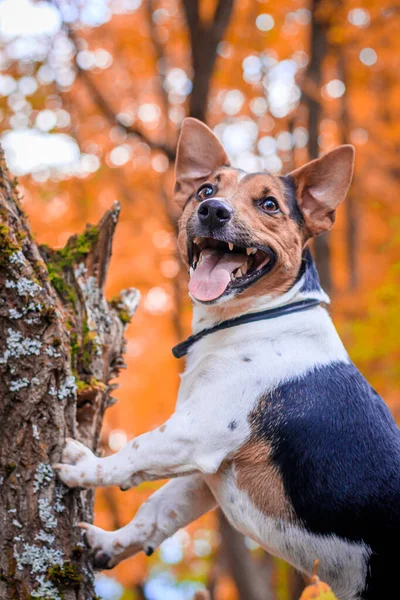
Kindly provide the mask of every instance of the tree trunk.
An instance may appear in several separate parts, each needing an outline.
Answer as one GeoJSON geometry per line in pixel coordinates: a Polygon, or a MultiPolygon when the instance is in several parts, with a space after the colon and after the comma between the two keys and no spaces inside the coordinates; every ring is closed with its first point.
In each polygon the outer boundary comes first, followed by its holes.
{"type": "Polygon", "coordinates": [[[65,248],[57,251],[37,246],[19,203],[15,182],[11,182],[2,153],[0,159],[0,371],[0,521],[0,600],[44,598],[55,600],[90,600],[94,599],[93,572],[77,522],[92,519],[93,491],[68,490],[56,477],[51,465],[60,460],[66,435],[78,438],[96,452],[104,411],[113,402],[110,393],[115,386],[109,383],[123,366],[124,330],[137,305],[139,296],[136,290],[127,290],[109,304],[104,298],[104,287],[119,210],[117,203],[104,216],[97,226],[88,226],[84,233],[70,238],[65,248]]]}
{"type": "Polygon", "coordinates": [[[230,525],[224,514],[220,510],[218,511],[220,532],[222,540],[223,558],[237,588],[240,600],[273,600],[274,596],[271,586],[272,565],[270,561],[264,561],[257,563],[251,555],[245,544],[244,537],[230,525]]]}
{"type": "Polygon", "coordinates": [[[209,99],[210,84],[216,61],[218,45],[222,40],[231,18],[234,6],[234,0],[219,0],[217,4],[213,18],[207,25],[201,21],[198,0],[183,0],[182,4],[189,32],[191,44],[193,75],[193,86],[189,101],[189,115],[205,122],[209,99]]]}
{"type": "MultiPolygon", "coordinates": [[[[319,95],[322,82],[322,71],[323,61],[327,51],[327,42],[326,33],[327,25],[319,13],[321,4],[321,0],[311,0],[311,7],[310,44],[310,60],[306,75],[306,80],[315,93],[302,93],[308,109],[308,131],[309,135],[308,150],[310,160],[319,157],[319,127],[322,109],[319,95]]],[[[328,294],[332,291],[332,282],[329,233],[325,233],[315,238],[314,245],[316,262],[319,273],[322,286],[328,294]]]]}
{"type": "MultiPolygon", "coordinates": [[[[349,288],[353,291],[357,288],[359,283],[357,254],[358,246],[358,213],[353,190],[354,184],[354,176],[353,178],[353,186],[349,191],[344,206],[346,213],[346,229],[347,251],[349,274],[349,288]]],[[[342,143],[346,144],[350,143],[349,139],[350,125],[350,113],[348,101],[348,87],[349,83],[348,72],[343,48],[340,44],[338,48],[338,65],[340,77],[346,88],[346,92],[341,98],[341,125],[342,143]]]]}

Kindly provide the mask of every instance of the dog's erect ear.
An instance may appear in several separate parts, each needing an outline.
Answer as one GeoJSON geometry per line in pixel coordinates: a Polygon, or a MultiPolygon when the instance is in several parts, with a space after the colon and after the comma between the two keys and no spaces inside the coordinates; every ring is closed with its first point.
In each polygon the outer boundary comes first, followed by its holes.
{"type": "Polygon", "coordinates": [[[188,199],[197,188],[219,167],[229,165],[229,160],[221,144],[211,130],[199,120],[192,118],[185,118],[182,125],[180,136],[178,142],[175,169],[175,183],[174,194],[176,202],[183,208],[188,199]]]}
{"type": "Polygon", "coordinates": [[[336,209],[345,198],[351,182],[354,163],[354,147],[350,145],[342,145],[320,158],[312,161],[289,174],[295,182],[297,200],[305,221],[308,235],[315,236],[331,228],[335,220],[336,209]]]}

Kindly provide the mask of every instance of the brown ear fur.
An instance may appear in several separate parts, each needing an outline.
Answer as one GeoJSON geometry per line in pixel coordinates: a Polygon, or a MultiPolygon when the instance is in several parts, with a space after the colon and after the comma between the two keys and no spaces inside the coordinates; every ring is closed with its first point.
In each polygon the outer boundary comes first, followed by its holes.
{"type": "Polygon", "coordinates": [[[199,120],[192,118],[186,118],[183,122],[177,148],[177,154],[175,166],[175,184],[174,193],[176,202],[183,208],[186,202],[193,192],[219,167],[229,165],[229,160],[221,144],[211,130],[199,120]]]}
{"type": "Polygon", "coordinates": [[[331,228],[335,220],[336,210],[339,205],[345,198],[351,182],[354,163],[354,147],[350,145],[342,145],[320,158],[312,161],[300,168],[290,173],[295,183],[298,203],[303,215],[309,237],[317,235],[331,228]]]}

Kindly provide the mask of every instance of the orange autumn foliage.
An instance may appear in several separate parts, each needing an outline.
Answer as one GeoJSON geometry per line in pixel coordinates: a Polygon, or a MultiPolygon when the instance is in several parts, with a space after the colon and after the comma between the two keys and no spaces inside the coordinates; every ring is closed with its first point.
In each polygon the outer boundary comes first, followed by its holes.
{"type": "MultiPolygon", "coordinates": [[[[27,97],[31,128],[42,111],[65,111],[70,118],[50,131],[69,135],[78,143],[81,152],[96,159],[97,169],[72,176],[59,176],[55,169],[20,178],[23,203],[38,241],[57,247],[63,245],[71,234],[83,229],[85,222],[96,222],[117,197],[122,203],[121,219],[117,229],[107,289],[110,298],[124,288],[135,286],[142,292],[142,303],[128,331],[127,369],[119,379],[120,388],[114,394],[118,402],[108,411],[102,437],[103,451],[113,452],[124,437],[128,439],[160,425],[173,411],[182,364],[171,356],[171,346],[190,332],[190,303],[173,233],[177,210],[171,203],[172,166],[162,150],[153,150],[138,135],[128,135],[122,124],[136,126],[153,142],[175,147],[180,122],[188,112],[192,71],[190,42],[181,3],[176,0],[160,0],[125,11],[123,2],[111,2],[110,18],[97,26],[76,22],[73,27],[78,53],[106,51],[111,58],[110,66],[85,68],[83,76],[77,72],[66,86],[54,81],[39,83],[37,90],[27,97]],[[110,121],[84,75],[94,82],[121,123],[110,121]],[[171,71],[178,80],[173,85],[171,71]]],[[[342,0],[339,4],[321,0],[317,18],[325,22],[328,48],[323,65],[323,82],[319,88],[306,78],[310,33],[310,5],[303,0],[283,0],[277,3],[237,0],[226,34],[219,47],[208,103],[208,122],[212,126],[246,123],[253,138],[251,147],[240,155],[241,164],[253,166],[251,156],[262,156],[261,168],[265,168],[271,153],[279,159],[284,173],[308,160],[306,142],[307,112],[301,94],[306,92],[322,103],[319,141],[321,154],[344,141],[354,144],[357,152],[355,178],[350,192],[355,210],[351,216],[346,204],[341,208],[330,242],[334,289],[333,317],[354,361],[387,401],[396,417],[400,418],[400,356],[398,294],[400,279],[400,222],[398,146],[400,137],[399,106],[400,93],[397,10],[389,2],[342,0]],[[357,225],[355,261],[358,282],[355,287],[350,284],[351,263],[348,231],[352,224],[357,225]],[[288,112],[280,112],[279,99],[288,93],[288,112]],[[276,80],[280,83],[272,94],[270,84],[276,80]],[[345,92],[340,95],[340,87],[335,81],[345,84],[345,92]]],[[[182,541],[184,560],[168,566],[179,580],[190,574],[207,583],[221,547],[214,513],[187,528],[192,535],[182,541]],[[209,542],[209,554],[202,556],[196,549],[196,538],[209,542]]],[[[129,521],[139,506],[159,484],[149,483],[125,493],[115,489],[97,493],[96,523],[110,530],[129,521]]],[[[140,555],[119,565],[112,574],[128,588],[143,580],[159,562],[158,554],[150,559],[140,555]]],[[[36,74],[46,57],[37,63],[9,58],[6,71],[16,80],[36,74]]],[[[3,132],[13,130],[17,106],[4,96],[0,97],[3,132]]],[[[236,592],[231,577],[220,576],[217,585],[217,600],[233,600],[236,592]]],[[[212,19],[217,3],[213,0],[200,1],[200,15],[206,24],[212,19]]],[[[71,42],[72,66],[76,63],[77,50],[71,42]]]]}

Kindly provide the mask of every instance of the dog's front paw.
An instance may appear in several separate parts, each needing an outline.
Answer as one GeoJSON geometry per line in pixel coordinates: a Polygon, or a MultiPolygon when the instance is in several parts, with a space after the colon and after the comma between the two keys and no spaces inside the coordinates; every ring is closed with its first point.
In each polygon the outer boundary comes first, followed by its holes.
{"type": "Polygon", "coordinates": [[[60,478],[68,487],[90,487],[101,484],[102,468],[98,459],[91,450],[76,440],[67,438],[65,447],[62,456],[62,463],[54,465],[54,469],[57,471],[60,478]]]}
{"type": "Polygon", "coordinates": [[[79,525],[84,531],[84,542],[91,552],[93,559],[93,565],[95,569],[102,570],[114,568],[112,567],[118,563],[113,561],[112,532],[108,532],[96,526],[85,523],[79,523],[79,525]]]}
{"type": "Polygon", "coordinates": [[[138,486],[142,483],[147,480],[143,473],[136,473],[131,475],[126,479],[124,480],[119,484],[121,491],[126,491],[134,487],[138,486]]]}
{"type": "Polygon", "coordinates": [[[106,531],[96,526],[85,523],[79,523],[80,528],[85,529],[84,540],[92,555],[94,568],[100,570],[111,569],[124,559],[143,549],[139,543],[126,545],[120,531],[110,532],[106,531]]]}

